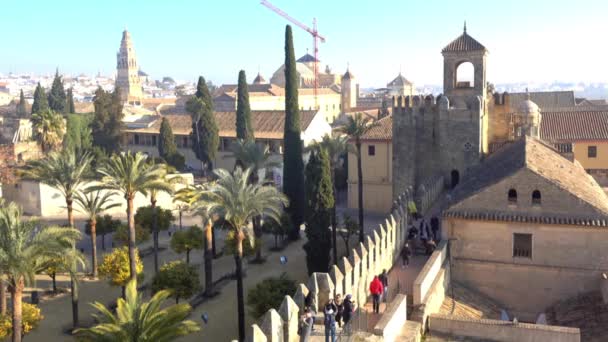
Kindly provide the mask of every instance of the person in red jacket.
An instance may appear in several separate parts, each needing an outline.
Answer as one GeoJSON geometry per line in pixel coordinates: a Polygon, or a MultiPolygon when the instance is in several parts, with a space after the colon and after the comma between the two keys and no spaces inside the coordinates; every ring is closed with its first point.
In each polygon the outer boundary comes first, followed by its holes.
{"type": "Polygon", "coordinates": [[[375,313],[379,313],[379,307],[381,294],[383,293],[383,285],[378,276],[375,276],[371,283],[370,284],[369,289],[373,299],[373,310],[375,313]]]}

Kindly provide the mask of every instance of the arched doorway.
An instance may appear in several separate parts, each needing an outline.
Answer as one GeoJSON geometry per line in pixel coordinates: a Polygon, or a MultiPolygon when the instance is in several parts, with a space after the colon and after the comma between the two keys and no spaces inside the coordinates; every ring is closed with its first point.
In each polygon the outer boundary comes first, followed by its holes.
{"type": "Polygon", "coordinates": [[[459,182],[459,171],[454,169],[454,170],[451,171],[451,188],[454,188],[459,182]]]}

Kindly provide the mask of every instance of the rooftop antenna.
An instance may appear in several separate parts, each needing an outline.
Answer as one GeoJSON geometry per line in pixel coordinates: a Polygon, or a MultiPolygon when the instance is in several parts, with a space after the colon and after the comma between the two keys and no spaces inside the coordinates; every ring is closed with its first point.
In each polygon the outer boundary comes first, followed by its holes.
{"type": "Polygon", "coordinates": [[[464,22],[464,33],[468,33],[467,32],[466,19],[464,22]]]}

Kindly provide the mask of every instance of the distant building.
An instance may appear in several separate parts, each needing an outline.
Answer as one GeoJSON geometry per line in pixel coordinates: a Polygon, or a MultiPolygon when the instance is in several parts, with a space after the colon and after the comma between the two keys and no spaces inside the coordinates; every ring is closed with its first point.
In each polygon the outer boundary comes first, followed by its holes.
{"type": "Polygon", "coordinates": [[[130,34],[127,30],[124,30],[121,43],[120,48],[117,54],[117,73],[115,85],[120,91],[121,99],[126,103],[133,105],[140,105],[143,99],[143,91],[139,73],[140,72],[135,51],[130,34]]]}
{"type": "Polygon", "coordinates": [[[389,97],[396,96],[411,96],[415,95],[415,91],[414,84],[405,78],[400,72],[396,78],[387,84],[387,94],[389,97]]]}

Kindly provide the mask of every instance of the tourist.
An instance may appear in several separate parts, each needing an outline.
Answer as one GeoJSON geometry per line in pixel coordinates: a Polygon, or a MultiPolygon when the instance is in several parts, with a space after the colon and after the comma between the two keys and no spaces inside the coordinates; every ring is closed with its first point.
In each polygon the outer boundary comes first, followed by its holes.
{"type": "Polygon", "coordinates": [[[342,320],[344,309],[344,304],[340,294],[337,294],[334,302],[336,307],[337,307],[337,312],[335,318],[337,323],[339,327],[342,327],[342,320]]]}
{"type": "Polygon", "coordinates": [[[383,286],[378,276],[375,276],[370,284],[369,289],[373,299],[373,312],[375,313],[379,313],[379,311],[380,297],[383,291],[383,286]]]}
{"type": "Polygon", "coordinates": [[[404,268],[409,267],[410,259],[412,253],[409,242],[406,241],[403,248],[401,252],[401,255],[403,263],[402,268],[404,268]]]}
{"type": "Polygon", "coordinates": [[[355,303],[352,299],[352,297],[349,293],[345,298],[343,304],[343,318],[345,329],[348,329],[350,320],[355,309],[355,303]]]}
{"type": "Polygon", "coordinates": [[[382,298],[385,303],[388,301],[388,275],[385,269],[384,269],[382,273],[380,274],[379,278],[383,286],[383,289],[382,298]]]}
{"type": "Polygon", "coordinates": [[[425,245],[426,253],[426,255],[431,255],[434,251],[436,248],[436,244],[434,240],[428,240],[425,245]]]}
{"type": "Polygon", "coordinates": [[[439,219],[435,216],[434,215],[431,219],[431,228],[432,232],[433,240],[437,242],[438,240],[439,221],[439,219]]]}
{"type": "Polygon", "coordinates": [[[326,342],[336,342],[336,326],[335,328],[336,323],[335,316],[337,312],[337,308],[332,299],[330,298],[329,302],[325,306],[324,311],[325,339],[326,342]]]}
{"type": "Polygon", "coordinates": [[[314,323],[314,318],[312,312],[309,308],[305,308],[304,315],[302,316],[301,329],[300,336],[301,336],[300,340],[301,342],[305,342],[309,341],[314,323]]]}

